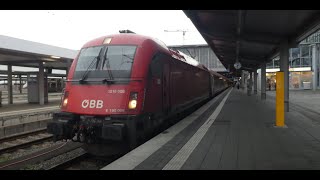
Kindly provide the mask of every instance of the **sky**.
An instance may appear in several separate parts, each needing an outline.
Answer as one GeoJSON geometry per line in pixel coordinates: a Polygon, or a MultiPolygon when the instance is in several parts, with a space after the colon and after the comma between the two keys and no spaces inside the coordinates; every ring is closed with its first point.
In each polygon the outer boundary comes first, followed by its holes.
{"type": "Polygon", "coordinates": [[[87,42],[98,37],[111,34],[118,34],[120,30],[128,29],[136,33],[156,38],[162,41],[167,45],[207,44],[190,20],[182,10],[84,10],[23,10],[0,10],[0,23],[1,21],[0,35],[9,36],[22,39],[46,44],[76,50],[78,50],[87,42]],[[186,30],[184,38],[181,30],[186,30]],[[165,32],[165,30],[172,31],[174,32],[165,32]]]}

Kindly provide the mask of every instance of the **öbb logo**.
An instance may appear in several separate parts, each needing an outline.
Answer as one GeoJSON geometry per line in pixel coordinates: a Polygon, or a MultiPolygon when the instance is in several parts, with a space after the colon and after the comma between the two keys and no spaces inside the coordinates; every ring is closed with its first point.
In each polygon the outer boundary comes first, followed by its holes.
{"type": "Polygon", "coordinates": [[[88,99],[82,101],[82,107],[85,108],[89,108],[87,107],[92,108],[102,108],[103,106],[103,101],[101,100],[86,100],[88,99]]]}

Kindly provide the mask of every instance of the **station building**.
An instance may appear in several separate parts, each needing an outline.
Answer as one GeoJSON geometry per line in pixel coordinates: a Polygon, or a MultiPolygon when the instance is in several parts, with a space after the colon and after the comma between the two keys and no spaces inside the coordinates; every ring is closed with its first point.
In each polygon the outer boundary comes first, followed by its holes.
{"type": "MultiPolygon", "coordinates": [[[[312,89],[314,83],[316,84],[316,88],[319,88],[319,58],[320,36],[320,30],[310,36],[304,40],[295,48],[291,48],[289,51],[289,89],[293,90],[294,89],[312,89]],[[313,83],[313,77],[316,80],[313,83]]],[[[271,89],[275,90],[276,75],[275,77],[276,72],[280,70],[279,57],[277,57],[267,64],[266,74],[267,82],[267,90],[269,82],[271,89]]]]}

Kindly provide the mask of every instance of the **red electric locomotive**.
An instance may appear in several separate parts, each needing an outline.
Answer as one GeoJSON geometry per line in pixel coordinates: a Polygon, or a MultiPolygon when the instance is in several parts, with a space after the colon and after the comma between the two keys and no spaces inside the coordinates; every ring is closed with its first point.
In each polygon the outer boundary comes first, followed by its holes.
{"type": "Polygon", "coordinates": [[[147,134],[151,134],[170,117],[206,100],[223,90],[230,85],[230,81],[219,74],[209,71],[204,67],[180,52],[168,49],[165,44],[156,39],[132,33],[121,33],[114,35],[105,36],[90,41],[84,45],[72,64],[68,75],[60,112],[53,115],[53,120],[48,123],[48,132],[54,134],[55,139],[70,139],[88,144],[105,144],[111,142],[123,142],[133,148],[137,145],[137,139],[142,138],[147,134]]]}

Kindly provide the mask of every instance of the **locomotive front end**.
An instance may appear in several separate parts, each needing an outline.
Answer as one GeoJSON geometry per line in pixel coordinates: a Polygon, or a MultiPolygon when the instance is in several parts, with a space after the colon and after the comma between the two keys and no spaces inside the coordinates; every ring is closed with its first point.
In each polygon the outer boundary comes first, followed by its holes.
{"type": "Polygon", "coordinates": [[[143,105],[143,98],[144,92],[143,83],[143,79],[133,75],[133,68],[137,53],[138,45],[109,44],[108,42],[101,45],[91,46],[82,48],[78,56],[71,66],[64,95],[61,104],[61,112],[53,114],[53,120],[47,124],[48,132],[54,134],[55,140],[68,139],[85,143],[104,143],[110,141],[121,141],[126,140],[135,133],[135,119],[137,119],[143,105]]]}

